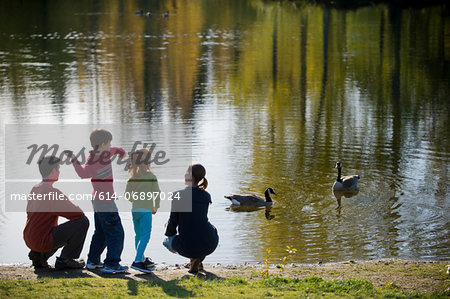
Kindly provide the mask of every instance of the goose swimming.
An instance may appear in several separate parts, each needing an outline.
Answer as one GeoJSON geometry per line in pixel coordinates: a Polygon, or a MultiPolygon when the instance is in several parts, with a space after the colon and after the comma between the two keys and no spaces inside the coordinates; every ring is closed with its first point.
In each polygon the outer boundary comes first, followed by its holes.
{"type": "Polygon", "coordinates": [[[261,197],[254,195],[239,195],[223,196],[226,198],[230,200],[233,204],[243,206],[266,206],[274,204],[270,196],[270,194],[272,194],[276,195],[276,194],[272,188],[267,188],[265,191],[265,199],[261,197]]]}

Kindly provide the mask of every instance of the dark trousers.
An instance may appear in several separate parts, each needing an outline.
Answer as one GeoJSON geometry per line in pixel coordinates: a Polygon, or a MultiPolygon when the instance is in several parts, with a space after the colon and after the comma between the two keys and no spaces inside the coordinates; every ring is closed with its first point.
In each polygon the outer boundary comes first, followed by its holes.
{"type": "Polygon", "coordinates": [[[119,214],[116,212],[94,212],[95,230],[92,238],[88,257],[88,261],[95,263],[100,263],[100,257],[105,248],[107,248],[106,258],[104,261],[104,265],[113,267],[118,266],[121,259],[120,257],[123,249],[124,241],[124,232],[119,214]]]}
{"type": "Polygon", "coordinates": [[[203,234],[200,238],[196,238],[191,235],[187,237],[179,235],[177,235],[173,238],[171,246],[176,252],[182,256],[189,258],[198,258],[203,259],[207,256],[214,252],[218,245],[219,239],[218,235],[217,230],[214,226],[210,224],[210,229],[202,232],[203,234]]]}
{"type": "Polygon", "coordinates": [[[43,261],[47,261],[59,248],[63,247],[62,252],[61,250],[60,258],[65,259],[75,259],[79,258],[82,250],[89,225],[88,217],[84,216],[80,218],[75,220],[71,220],[57,226],[52,229],[52,234],[54,243],[52,248],[49,252],[39,253],[43,261]]]}

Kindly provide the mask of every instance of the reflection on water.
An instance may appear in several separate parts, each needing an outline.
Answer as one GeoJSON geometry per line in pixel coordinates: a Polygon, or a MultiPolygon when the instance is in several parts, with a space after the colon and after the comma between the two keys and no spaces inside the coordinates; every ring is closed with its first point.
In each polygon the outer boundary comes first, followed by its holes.
{"type": "Polygon", "coordinates": [[[265,212],[265,218],[268,220],[272,220],[276,216],[271,214],[272,206],[241,206],[232,204],[229,208],[225,209],[228,211],[239,212],[253,212],[261,210],[264,210],[265,212]]]}
{"type": "Polygon", "coordinates": [[[342,197],[346,198],[350,198],[357,195],[359,193],[359,189],[354,189],[352,190],[348,190],[344,191],[340,190],[334,190],[332,191],[337,201],[338,207],[339,208],[341,208],[341,201],[342,197]]]}
{"type": "MultiPolygon", "coordinates": [[[[298,249],[295,259],[299,262],[331,261],[390,257],[448,259],[450,194],[449,178],[450,160],[449,106],[450,88],[450,23],[448,11],[441,7],[402,10],[384,6],[366,7],[348,11],[312,6],[297,7],[253,1],[199,1],[155,1],[143,4],[139,1],[84,1],[32,2],[2,1],[0,12],[0,106],[2,124],[7,123],[163,123],[169,126],[191,126],[193,142],[177,146],[192,147],[193,159],[205,165],[213,199],[209,217],[220,233],[220,246],[208,262],[262,261],[267,247],[278,257],[283,256],[286,244],[298,249]],[[223,196],[232,193],[258,193],[270,184],[278,192],[268,218],[265,209],[244,213],[232,211],[223,196]],[[334,161],[343,161],[348,172],[361,174],[360,192],[352,197],[343,197],[340,210],[336,211],[336,198],[330,191],[335,178],[334,161]],[[137,9],[156,12],[153,18],[134,15],[137,9]],[[167,10],[171,12],[168,18],[160,17],[167,10]]],[[[0,262],[26,262],[26,249],[21,239],[25,216],[19,213],[6,213],[2,210],[0,216],[0,262]]],[[[180,257],[166,254],[161,244],[167,213],[155,215],[149,254],[155,261],[182,262],[180,257]]],[[[129,263],[133,256],[132,226],[130,213],[121,213],[127,234],[124,260],[129,263]]],[[[144,130],[132,133],[141,141],[152,135],[144,130]]],[[[0,177],[4,181],[4,160],[0,158],[0,177]]],[[[0,138],[0,151],[5,149],[4,138],[0,138]]],[[[14,159],[14,153],[6,153],[4,159],[14,159]]]]}

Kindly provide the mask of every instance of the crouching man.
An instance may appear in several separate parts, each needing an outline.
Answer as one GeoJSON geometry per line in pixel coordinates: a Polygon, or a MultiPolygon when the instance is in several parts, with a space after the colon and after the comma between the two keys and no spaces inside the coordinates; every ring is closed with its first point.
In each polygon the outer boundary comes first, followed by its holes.
{"type": "Polygon", "coordinates": [[[53,156],[46,156],[39,161],[39,170],[42,176],[42,181],[32,188],[27,206],[27,220],[23,235],[26,244],[31,250],[29,254],[32,264],[36,268],[44,268],[48,267],[47,261],[59,248],[63,247],[60,256],[56,258],[55,268],[60,270],[65,269],[72,269],[83,268],[85,263],[77,260],[82,250],[89,225],[89,221],[80,208],[72,203],[60,190],[53,187],[53,185],[59,178],[60,159],[53,156]],[[69,221],[58,225],[58,220],[59,216],[66,217],[69,221]]]}

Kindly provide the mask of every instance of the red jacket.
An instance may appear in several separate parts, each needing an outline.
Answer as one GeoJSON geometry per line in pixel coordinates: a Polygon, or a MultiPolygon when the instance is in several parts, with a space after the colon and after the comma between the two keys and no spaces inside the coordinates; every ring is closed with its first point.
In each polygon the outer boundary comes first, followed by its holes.
{"type": "Polygon", "coordinates": [[[35,200],[32,199],[28,200],[27,207],[27,220],[23,235],[26,245],[32,250],[38,252],[46,252],[52,249],[54,243],[52,233],[52,229],[58,225],[58,221],[59,215],[70,220],[75,220],[84,216],[83,211],[77,206],[72,203],[60,190],[55,188],[48,183],[43,182],[33,187],[29,195],[35,194],[35,200]],[[37,201],[39,195],[48,197],[37,201]]]}
{"type": "Polygon", "coordinates": [[[127,154],[122,148],[116,147],[111,147],[108,155],[102,157],[99,155],[95,155],[93,151],[91,151],[86,163],[83,168],[77,160],[73,160],[73,165],[76,171],[80,178],[91,178],[92,185],[94,190],[92,194],[94,199],[110,200],[114,196],[113,179],[113,175],[111,161],[111,157],[116,154],[123,155],[127,154]]]}

